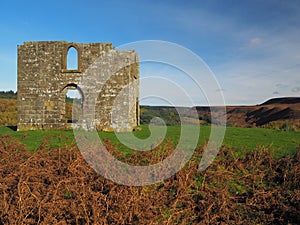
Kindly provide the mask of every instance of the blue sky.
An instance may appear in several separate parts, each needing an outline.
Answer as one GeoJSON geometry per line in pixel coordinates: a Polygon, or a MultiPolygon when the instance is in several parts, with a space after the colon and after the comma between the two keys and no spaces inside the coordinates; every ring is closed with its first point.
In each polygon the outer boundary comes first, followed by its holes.
{"type": "Polygon", "coordinates": [[[210,0],[204,1],[147,1],[143,0],[131,1],[91,1],[87,0],[17,1],[0,1],[0,26],[1,30],[0,41],[0,90],[16,90],[17,76],[17,46],[25,41],[58,40],[87,43],[92,42],[112,42],[114,46],[142,40],[162,40],[176,43],[189,49],[201,57],[214,73],[224,94],[226,104],[258,104],[272,97],[291,96],[300,96],[300,1],[295,0],[281,1],[277,0],[221,1],[210,0]]]}

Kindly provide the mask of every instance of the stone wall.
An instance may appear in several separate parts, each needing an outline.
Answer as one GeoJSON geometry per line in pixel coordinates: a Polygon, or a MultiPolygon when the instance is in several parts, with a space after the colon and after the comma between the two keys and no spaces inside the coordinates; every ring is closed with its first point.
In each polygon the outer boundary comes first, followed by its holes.
{"type": "Polygon", "coordinates": [[[102,130],[129,131],[139,124],[139,67],[138,56],[136,52],[131,50],[116,50],[111,43],[92,43],[88,44],[70,43],[63,41],[43,42],[26,42],[22,45],[18,46],[18,130],[57,129],[66,129],[70,127],[66,119],[65,101],[66,95],[68,89],[76,89],[81,93],[82,101],[78,110],[80,115],[79,119],[76,124],[70,124],[74,127],[81,127],[87,129],[92,129],[97,128],[102,130]],[[67,57],[68,51],[72,46],[77,50],[78,58],[78,68],[74,70],[67,70],[67,57]]]}

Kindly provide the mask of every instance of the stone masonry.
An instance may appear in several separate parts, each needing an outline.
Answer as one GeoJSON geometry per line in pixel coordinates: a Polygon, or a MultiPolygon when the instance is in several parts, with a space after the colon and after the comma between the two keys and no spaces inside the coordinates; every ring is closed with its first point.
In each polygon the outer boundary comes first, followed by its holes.
{"type": "Polygon", "coordinates": [[[22,45],[18,46],[18,130],[61,129],[68,129],[72,126],[76,128],[105,130],[106,131],[130,131],[139,124],[139,65],[138,56],[136,52],[132,50],[116,50],[111,43],[91,43],[87,44],[71,43],[64,41],[42,41],[40,42],[26,42],[22,45]],[[77,122],[70,124],[66,118],[66,94],[68,89],[77,89],[81,95],[81,101],[76,112],[80,115],[77,122]],[[76,49],[78,58],[76,69],[69,70],[67,63],[68,50],[72,47],[76,49]]]}

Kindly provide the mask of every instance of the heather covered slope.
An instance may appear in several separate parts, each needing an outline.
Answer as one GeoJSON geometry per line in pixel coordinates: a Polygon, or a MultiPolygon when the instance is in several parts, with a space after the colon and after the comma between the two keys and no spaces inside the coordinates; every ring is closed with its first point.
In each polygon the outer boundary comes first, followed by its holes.
{"type": "MultiPolygon", "coordinates": [[[[250,106],[226,106],[227,125],[231,126],[246,127],[265,126],[271,123],[290,124],[296,124],[295,128],[298,129],[300,128],[300,98],[280,98],[278,99],[271,99],[262,104],[258,105],[250,106]]],[[[171,125],[180,123],[179,117],[173,116],[176,115],[176,110],[174,107],[154,106],[142,106],[141,122],[149,122],[153,115],[156,116],[160,116],[165,119],[171,125]]],[[[192,118],[195,119],[199,119],[201,123],[210,124],[211,120],[211,114],[217,118],[223,111],[220,107],[216,107],[196,106],[195,108],[198,113],[198,118],[192,118]]],[[[190,118],[191,114],[189,108],[179,107],[185,117],[190,118]]]]}
{"type": "Polygon", "coordinates": [[[276,99],[271,99],[259,105],[253,106],[227,106],[227,113],[228,121],[238,126],[262,126],[272,122],[279,121],[283,122],[284,121],[292,123],[299,123],[300,119],[300,98],[274,98],[276,99]]]}
{"type": "Polygon", "coordinates": [[[265,102],[260,105],[280,104],[300,104],[300,97],[283,97],[281,98],[275,98],[268,100],[265,102]]]}
{"type": "Polygon", "coordinates": [[[17,124],[17,100],[13,99],[6,99],[0,98],[0,125],[5,126],[16,126],[17,124]]]}
{"type": "MultiPolygon", "coordinates": [[[[201,224],[276,224],[295,225],[300,223],[300,166],[300,152],[276,160],[269,148],[258,148],[239,157],[230,149],[222,149],[217,158],[207,170],[201,172],[197,169],[202,153],[202,146],[197,148],[192,159],[180,172],[163,182],[147,186],[137,187],[118,185],[95,173],[84,160],[75,145],[59,148],[49,148],[46,137],[43,143],[35,153],[30,153],[15,139],[9,136],[0,136],[0,224],[101,224],[201,224]]],[[[125,158],[110,142],[106,140],[105,145],[111,153],[122,161],[135,165],[145,165],[145,162],[152,164],[168,156],[173,150],[172,143],[167,143],[151,152],[136,152],[125,158]]]]}

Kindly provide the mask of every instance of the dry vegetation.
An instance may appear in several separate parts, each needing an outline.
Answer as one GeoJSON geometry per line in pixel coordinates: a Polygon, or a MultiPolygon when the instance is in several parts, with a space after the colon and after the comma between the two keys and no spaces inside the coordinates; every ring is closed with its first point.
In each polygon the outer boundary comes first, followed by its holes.
{"type": "Polygon", "coordinates": [[[16,125],[17,123],[17,100],[11,99],[0,99],[0,125],[9,126],[16,125]]]}
{"type": "Polygon", "coordinates": [[[300,129],[300,120],[296,121],[298,120],[292,121],[285,120],[283,121],[273,121],[263,126],[263,128],[273,129],[278,130],[286,130],[299,131],[300,129]]]}
{"type": "MultiPolygon", "coordinates": [[[[264,148],[246,154],[241,158],[237,158],[230,149],[222,149],[217,159],[205,172],[198,172],[197,167],[201,153],[201,146],[197,150],[195,155],[186,167],[168,180],[158,184],[141,187],[134,187],[118,185],[104,178],[93,171],[86,163],[75,145],[57,149],[50,149],[46,139],[37,151],[31,154],[20,144],[10,136],[0,136],[0,224],[148,224],[300,224],[299,210],[300,206],[300,153],[279,159],[274,159],[268,149],[264,148]]],[[[127,158],[119,153],[107,140],[106,145],[116,156],[132,164],[155,163],[161,155],[153,154],[148,152],[136,153],[127,158]]],[[[173,150],[172,144],[168,143],[155,151],[163,151],[163,158],[173,150]]]]}

